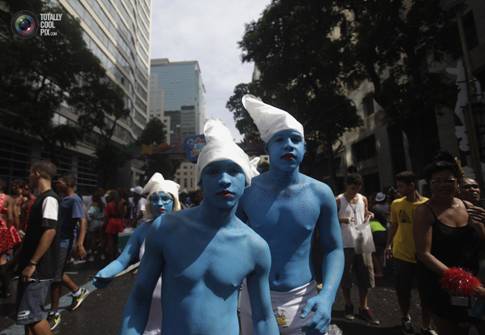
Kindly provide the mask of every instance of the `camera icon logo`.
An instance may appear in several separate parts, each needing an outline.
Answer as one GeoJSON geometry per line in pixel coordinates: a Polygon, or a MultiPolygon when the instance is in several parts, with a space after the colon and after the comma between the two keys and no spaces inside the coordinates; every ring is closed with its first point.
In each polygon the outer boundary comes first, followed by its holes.
{"type": "Polygon", "coordinates": [[[29,11],[23,10],[16,13],[12,16],[11,25],[13,33],[17,36],[23,39],[27,39],[35,36],[38,30],[39,26],[39,22],[36,15],[29,11]]]}

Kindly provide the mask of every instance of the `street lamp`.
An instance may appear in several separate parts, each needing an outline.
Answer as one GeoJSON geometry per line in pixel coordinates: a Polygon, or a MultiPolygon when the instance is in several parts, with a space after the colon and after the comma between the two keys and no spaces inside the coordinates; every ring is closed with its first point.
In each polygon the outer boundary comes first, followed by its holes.
{"type": "Polygon", "coordinates": [[[466,0],[441,0],[441,6],[445,11],[454,12],[456,18],[462,53],[465,76],[465,81],[467,93],[467,104],[464,110],[464,120],[467,133],[471,156],[471,163],[476,179],[482,190],[484,186],[480,157],[476,126],[472,107],[475,97],[475,86],[470,82],[473,78],[472,67],[463,24],[463,9],[465,6],[466,0]]]}

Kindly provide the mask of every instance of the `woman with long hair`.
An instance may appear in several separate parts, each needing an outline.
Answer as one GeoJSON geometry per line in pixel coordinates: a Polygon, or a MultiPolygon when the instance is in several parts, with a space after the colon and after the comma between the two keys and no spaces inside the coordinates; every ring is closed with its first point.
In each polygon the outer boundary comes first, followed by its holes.
{"type": "Polygon", "coordinates": [[[474,278],[478,270],[478,256],[481,244],[485,236],[483,224],[472,221],[466,209],[472,205],[463,201],[456,197],[459,181],[462,176],[461,169],[452,156],[444,152],[440,152],[424,171],[431,190],[431,197],[429,201],[417,207],[415,211],[414,236],[416,248],[418,278],[419,288],[426,303],[431,308],[432,318],[440,335],[468,335],[468,327],[462,325],[468,322],[468,309],[471,296],[485,297],[485,289],[480,285],[463,285],[464,281],[458,278],[468,278],[468,283],[477,282],[474,278]]]}
{"type": "MultiPolygon", "coordinates": [[[[144,242],[146,237],[152,226],[160,224],[162,216],[167,213],[180,210],[180,204],[178,195],[179,185],[173,181],[165,180],[160,173],[155,173],[143,189],[143,193],[147,195],[148,202],[143,223],[138,226],[128,241],[121,255],[107,266],[98,272],[94,278],[93,283],[96,287],[101,288],[105,287],[114,277],[143,256],[145,247],[144,242]]],[[[153,293],[149,319],[145,328],[144,335],[156,335],[160,334],[161,317],[161,277],[153,293]]]]}

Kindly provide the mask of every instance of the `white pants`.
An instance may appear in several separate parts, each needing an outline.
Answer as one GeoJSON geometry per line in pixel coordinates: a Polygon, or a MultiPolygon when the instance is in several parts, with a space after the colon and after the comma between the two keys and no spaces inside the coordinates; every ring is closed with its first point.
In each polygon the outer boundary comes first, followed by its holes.
{"type": "MultiPolygon", "coordinates": [[[[273,311],[275,315],[281,335],[295,335],[306,334],[302,331],[302,327],[313,317],[312,311],[304,320],[300,315],[308,300],[318,294],[316,284],[313,280],[311,282],[287,292],[270,291],[273,311]]],[[[252,335],[253,323],[250,302],[246,282],[243,282],[240,297],[240,311],[241,335],[252,335]]]]}

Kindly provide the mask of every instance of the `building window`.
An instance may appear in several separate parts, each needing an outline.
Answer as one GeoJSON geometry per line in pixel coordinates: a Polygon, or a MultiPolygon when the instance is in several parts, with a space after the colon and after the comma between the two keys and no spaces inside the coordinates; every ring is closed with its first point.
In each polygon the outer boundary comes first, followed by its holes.
{"type": "Polygon", "coordinates": [[[357,163],[358,162],[359,162],[367,160],[372,158],[376,156],[376,147],[375,136],[371,135],[352,145],[352,149],[353,155],[357,163]]]}
{"type": "Polygon", "coordinates": [[[374,107],[374,95],[372,94],[370,94],[363,98],[363,106],[364,116],[366,116],[366,117],[371,115],[375,112],[374,107]]]}

